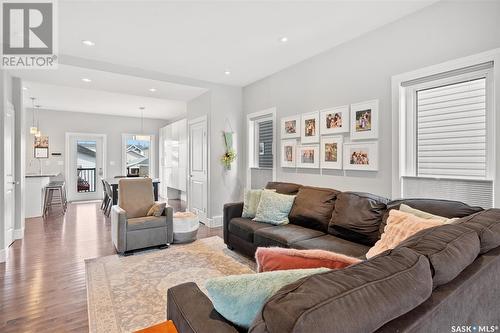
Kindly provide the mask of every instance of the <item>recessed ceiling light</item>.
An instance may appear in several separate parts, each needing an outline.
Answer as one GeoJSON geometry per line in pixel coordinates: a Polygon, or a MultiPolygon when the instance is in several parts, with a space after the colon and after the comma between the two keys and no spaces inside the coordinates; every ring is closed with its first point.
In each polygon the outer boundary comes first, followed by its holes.
{"type": "Polygon", "coordinates": [[[226,75],[230,75],[231,73],[231,71],[227,70],[223,73],[226,75]]]}
{"type": "Polygon", "coordinates": [[[88,40],[82,40],[82,44],[86,45],[87,46],[94,46],[95,44],[95,42],[88,40]]]}
{"type": "Polygon", "coordinates": [[[25,91],[29,89],[26,87],[22,87],[22,91],[23,90],[25,91]]]}
{"type": "Polygon", "coordinates": [[[284,43],[288,42],[288,38],[284,36],[280,38],[279,41],[283,43],[284,43]]]}
{"type": "Polygon", "coordinates": [[[91,79],[87,78],[82,78],[81,80],[84,82],[88,83],[92,81],[91,79]]]}
{"type": "Polygon", "coordinates": [[[155,88],[150,88],[149,91],[151,92],[155,92],[158,90],[155,88]]]}

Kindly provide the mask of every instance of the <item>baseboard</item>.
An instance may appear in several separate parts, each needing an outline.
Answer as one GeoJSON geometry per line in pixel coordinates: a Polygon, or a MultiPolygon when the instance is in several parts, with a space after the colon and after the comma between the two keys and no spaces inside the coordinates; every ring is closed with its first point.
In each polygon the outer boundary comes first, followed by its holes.
{"type": "Polygon", "coordinates": [[[0,263],[3,262],[7,261],[6,260],[6,253],[7,253],[5,249],[1,249],[0,252],[0,263]]]}
{"type": "Polygon", "coordinates": [[[24,235],[25,228],[20,228],[22,229],[15,229],[13,235],[13,239],[17,240],[19,239],[23,239],[24,235]]]}

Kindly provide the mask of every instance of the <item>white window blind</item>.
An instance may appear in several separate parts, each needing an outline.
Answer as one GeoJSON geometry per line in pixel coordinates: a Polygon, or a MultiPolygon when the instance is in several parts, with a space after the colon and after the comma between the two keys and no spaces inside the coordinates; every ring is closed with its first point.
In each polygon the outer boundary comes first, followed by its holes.
{"type": "Polygon", "coordinates": [[[416,91],[416,114],[417,176],[431,177],[440,177],[464,179],[487,179],[487,153],[486,78],[480,78],[472,80],[416,91]]]}

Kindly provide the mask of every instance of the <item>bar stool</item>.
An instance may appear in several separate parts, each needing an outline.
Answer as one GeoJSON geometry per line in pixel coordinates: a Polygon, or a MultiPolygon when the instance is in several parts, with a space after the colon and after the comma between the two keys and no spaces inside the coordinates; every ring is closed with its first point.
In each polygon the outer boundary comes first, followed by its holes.
{"type": "Polygon", "coordinates": [[[67,208],[67,200],[65,182],[63,181],[51,181],[44,189],[44,198],[43,217],[45,218],[48,214],[49,210],[55,205],[60,205],[64,214],[67,208]],[[56,194],[56,196],[53,195],[56,194]]]}

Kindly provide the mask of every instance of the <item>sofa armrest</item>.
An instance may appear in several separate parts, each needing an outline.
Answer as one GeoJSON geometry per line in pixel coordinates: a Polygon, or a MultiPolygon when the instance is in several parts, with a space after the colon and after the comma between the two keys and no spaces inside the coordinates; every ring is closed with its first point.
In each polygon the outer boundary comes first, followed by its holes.
{"type": "Polygon", "coordinates": [[[121,208],[117,205],[113,205],[111,211],[111,233],[112,241],[118,253],[122,253],[122,254],[126,251],[127,229],[127,219],[126,212],[121,208]]]}
{"type": "Polygon", "coordinates": [[[224,241],[227,245],[228,243],[228,231],[229,221],[234,218],[243,216],[242,215],[244,202],[239,202],[237,203],[229,203],[224,205],[223,210],[223,224],[224,228],[223,229],[224,241]]]}
{"type": "Polygon", "coordinates": [[[194,282],[188,282],[168,289],[167,294],[167,319],[173,321],[179,333],[236,333],[239,331],[220,315],[214,308],[210,300],[198,287],[194,282]]]}
{"type": "Polygon", "coordinates": [[[164,210],[162,215],[165,216],[166,216],[167,234],[167,243],[169,244],[173,243],[173,208],[167,205],[164,210]]]}

